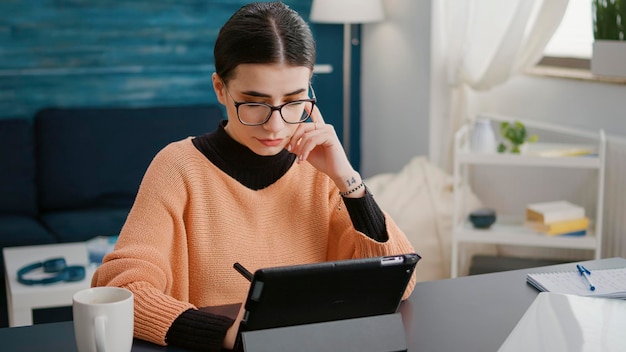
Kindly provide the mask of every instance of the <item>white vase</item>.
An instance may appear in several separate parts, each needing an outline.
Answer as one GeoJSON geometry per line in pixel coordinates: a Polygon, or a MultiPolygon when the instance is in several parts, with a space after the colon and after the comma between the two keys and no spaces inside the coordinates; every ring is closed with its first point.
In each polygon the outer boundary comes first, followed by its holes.
{"type": "Polygon", "coordinates": [[[472,152],[481,153],[496,153],[496,140],[495,133],[492,127],[490,120],[485,118],[478,118],[474,123],[474,124],[470,138],[470,148],[472,152]]]}

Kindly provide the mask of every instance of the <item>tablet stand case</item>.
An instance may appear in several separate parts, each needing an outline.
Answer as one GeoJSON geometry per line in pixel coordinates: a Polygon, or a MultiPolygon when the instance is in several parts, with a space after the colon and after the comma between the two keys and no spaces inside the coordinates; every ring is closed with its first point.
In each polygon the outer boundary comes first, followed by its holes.
{"type": "Polygon", "coordinates": [[[292,351],[308,352],[331,351],[388,352],[403,351],[407,350],[405,331],[400,313],[394,313],[367,317],[342,320],[252,331],[242,333],[243,351],[248,352],[259,352],[292,351]]]}

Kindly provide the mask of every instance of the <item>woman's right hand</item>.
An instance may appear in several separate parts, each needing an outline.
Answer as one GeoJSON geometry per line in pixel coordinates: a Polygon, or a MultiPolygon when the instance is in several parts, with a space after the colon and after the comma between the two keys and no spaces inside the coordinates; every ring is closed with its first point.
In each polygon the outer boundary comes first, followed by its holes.
{"type": "Polygon", "coordinates": [[[227,332],[224,340],[223,347],[230,350],[234,349],[234,347],[239,329],[240,323],[242,321],[245,310],[245,305],[241,304],[238,314],[234,322],[227,332]]]}

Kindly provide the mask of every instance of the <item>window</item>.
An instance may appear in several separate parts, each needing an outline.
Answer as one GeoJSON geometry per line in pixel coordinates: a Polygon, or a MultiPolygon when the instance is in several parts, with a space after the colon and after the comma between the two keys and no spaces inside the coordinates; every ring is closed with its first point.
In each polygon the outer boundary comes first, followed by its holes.
{"type": "Polygon", "coordinates": [[[569,0],[568,6],[561,23],[550,41],[544,51],[544,58],[540,61],[538,65],[543,66],[555,66],[569,68],[589,69],[592,52],[593,34],[592,5],[592,0],[569,0]]]}
{"type": "Polygon", "coordinates": [[[568,57],[590,59],[592,53],[593,33],[592,6],[590,0],[569,0],[568,6],[562,22],[544,51],[544,56],[559,57],[568,57]]]}
{"type": "Polygon", "coordinates": [[[593,49],[593,13],[592,0],[569,0],[565,14],[559,26],[544,51],[544,55],[537,65],[527,70],[526,73],[533,75],[589,81],[626,85],[626,78],[618,77],[597,76],[591,73],[591,60],[593,49]]]}

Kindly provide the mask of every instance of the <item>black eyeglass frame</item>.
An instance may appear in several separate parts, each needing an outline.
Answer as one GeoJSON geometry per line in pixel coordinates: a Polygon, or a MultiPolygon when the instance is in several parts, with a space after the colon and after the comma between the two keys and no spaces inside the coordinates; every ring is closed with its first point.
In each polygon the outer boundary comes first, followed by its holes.
{"type": "Polygon", "coordinates": [[[263,102],[239,102],[234,99],[230,93],[225,83],[224,82],[224,87],[228,95],[231,99],[236,109],[237,117],[240,123],[247,126],[259,126],[264,124],[268,122],[271,116],[274,111],[279,111],[279,114],[284,122],[288,124],[299,124],[304,122],[309,119],[314,109],[315,105],[317,101],[315,93],[312,86],[309,81],[309,87],[312,94],[312,98],[308,99],[301,99],[287,102],[278,106],[274,106],[263,102]],[[239,107],[243,105],[259,105],[271,108],[266,118],[262,122],[256,123],[243,122],[239,114],[239,107]],[[307,103],[307,102],[311,103],[311,111],[305,119],[302,119],[296,122],[287,121],[284,117],[282,113],[282,108],[285,106],[296,103],[307,103]]]}

